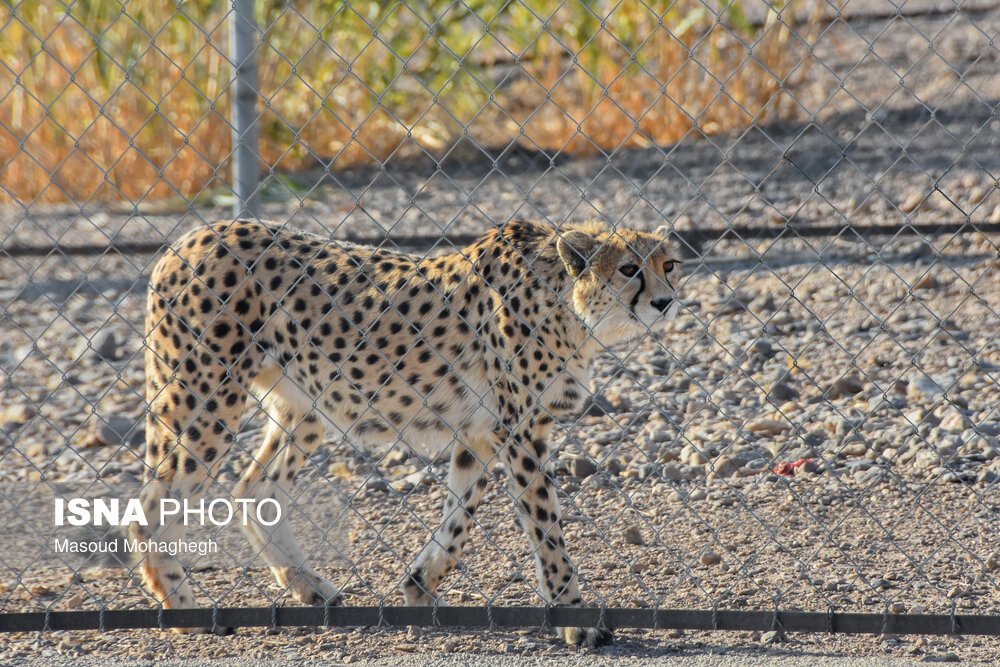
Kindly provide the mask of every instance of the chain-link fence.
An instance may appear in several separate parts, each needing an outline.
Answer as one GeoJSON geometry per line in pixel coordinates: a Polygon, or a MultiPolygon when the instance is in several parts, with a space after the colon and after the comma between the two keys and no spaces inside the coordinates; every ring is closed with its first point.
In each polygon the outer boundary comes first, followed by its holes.
{"type": "MultiPolygon", "coordinates": [[[[0,560],[0,629],[321,625],[515,625],[997,634],[1000,552],[996,523],[1000,471],[1000,309],[997,8],[989,2],[823,3],[588,2],[236,3],[4,3],[0,25],[0,282],[4,334],[0,342],[0,502],[8,518],[0,560]]],[[[602,632],[569,631],[570,640],[594,642],[602,632]]]]}

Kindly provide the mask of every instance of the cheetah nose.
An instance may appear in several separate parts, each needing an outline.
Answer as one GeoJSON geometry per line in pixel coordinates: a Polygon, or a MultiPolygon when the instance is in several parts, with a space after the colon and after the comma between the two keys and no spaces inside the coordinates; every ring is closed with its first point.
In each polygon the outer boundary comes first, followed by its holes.
{"type": "Polygon", "coordinates": [[[653,300],[651,304],[654,308],[661,312],[666,311],[670,306],[673,300],[672,298],[664,298],[662,299],[653,300]]]}

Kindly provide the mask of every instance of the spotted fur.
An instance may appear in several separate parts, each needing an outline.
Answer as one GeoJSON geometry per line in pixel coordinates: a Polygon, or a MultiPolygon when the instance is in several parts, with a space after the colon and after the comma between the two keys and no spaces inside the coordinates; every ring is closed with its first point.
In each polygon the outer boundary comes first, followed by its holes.
{"type": "MultiPolygon", "coordinates": [[[[514,220],[460,251],[432,258],[342,243],[264,223],[238,221],[210,225],[184,235],[159,261],[152,274],[147,316],[147,477],[143,501],[153,506],[163,497],[188,498],[215,476],[233,441],[249,399],[260,402],[270,419],[264,439],[234,492],[235,497],[274,498],[286,506],[296,472],[330,432],[367,444],[402,442],[433,452],[452,446],[447,496],[441,527],[408,569],[401,587],[408,605],[433,604],[438,586],[460,559],[485,487],[485,468],[497,459],[505,465],[515,509],[535,557],[539,590],[545,600],[558,605],[581,605],[577,576],[564,543],[547,439],[556,417],[577,411],[587,392],[590,358],[606,347],[643,334],[674,316],[677,307],[663,235],[611,229],[593,222],[562,228],[514,220]]],[[[273,527],[247,526],[248,537],[283,586],[302,603],[339,602],[340,592],[311,569],[286,520],[273,527]]],[[[194,605],[193,589],[177,560],[151,554],[142,565],[143,583],[168,608],[194,605]]],[[[136,536],[178,539],[184,526],[173,524],[137,529],[136,536]]],[[[607,635],[595,629],[566,629],[567,640],[593,644],[607,635]]]]}

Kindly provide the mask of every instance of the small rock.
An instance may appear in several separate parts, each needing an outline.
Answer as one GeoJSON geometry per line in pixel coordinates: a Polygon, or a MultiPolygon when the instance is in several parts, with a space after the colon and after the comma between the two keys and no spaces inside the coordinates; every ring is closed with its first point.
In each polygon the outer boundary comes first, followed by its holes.
{"type": "Polygon", "coordinates": [[[963,413],[953,406],[949,406],[943,412],[940,427],[946,431],[957,432],[963,432],[969,425],[969,420],[963,413]]]}
{"type": "Polygon", "coordinates": [[[739,471],[739,466],[735,460],[728,456],[722,455],[715,459],[715,460],[711,465],[712,469],[719,477],[730,477],[739,471]]]}
{"type": "Polygon", "coordinates": [[[748,355],[759,357],[765,360],[772,358],[774,355],[773,347],[770,341],[765,338],[754,339],[748,346],[746,350],[748,355]]]}
{"type": "Polygon", "coordinates": [[[838,453],[842,458],[853,457],[862,457],[868,452],[869,448],[865,442],[859,435],[856,440],[852,439],[851,441],[843,443],[844,444],[838,453]]]}
{"type": "Polygon", "coordinates": [[[393,484],[393,488],[401,492],[407,492],[422,486],[428,486],[434,483],[435,479],[429,469],[422,469],[407,475],[397,482],[393,484]]]}
{"type": "Polygon", "coordinates": [[[673,441],[676,436],[668,430],[661,429],[650,432],[649,437],[650,441],[657,444],[660,444],[673,441]]]}
{"type": "Polygon", "coordinates": [[[623,539],[627,544],[640,545],[645,545],[645,540],[640,529],[637,525],[633,524],[625,528],[622,532],[623,539]]]}
{"type": "Polygon", "coordinates": [[[704,550],[700,556],[699,560],[702,565],[709,566],[719,564],[722,560],[722,556],[711,550],[704,550]]]}
{"type": "Polygon", "coordinates": [[[809,475],[814,475],[820,471],[820,464],[814,459],[809,458],[802,461],[801,464],[793,467],[795,476],[802,477],[809,475]]]}
{"type": "Polygon", "coordinates": [[[906,612],[906,607],[904,603],[900,602],[894,602],[890,607],[890,612],[894,614],[902,614],[906,612]]]}
{"type": "Polygon", "coordinates": [[[93,355],[96,359],[106,361],[115,361],[118,357],[118,351],[121,344],[114,332],[110,330],[102,330],[89,339],[84,337],[77,344],[74,349],[73,356],[75,361],[83,361],[88,355],[88,353],[93,355]]]}
{"type": "Polygon", "coordinates": [[[727,315],[741,312],[746,309],[748,300],[745,296],[738,294],[734,294],[728,299],[719,304],[715,308],[717,315],[727,315]]]}
{"type": "Polygon", "coordinates": [[[911,377],[910,377],[906,387],[906,393],[908,398],[913,399],[934,400],[944,393],[944,388],[931,378],[921,372],[911,377]]]}
{"type": "Polygon", "coordinates": [[[760,642],[766,644],[772,644],[777,643],[781,641],[781,634],[777,631],[769,631],[765,632],[761,635],[760,642]]]}
{"type": "Polygon", "coordinates": [[[36,413],[33,407],[27,404],[17,404],[7,407],[0,415],[0,428],[7,429],[21,426],[29,422],[34,417],[36,413]]]}
{"type": "Polygon", "coordinates": [[[696,447],[693,444],[689,443],[682,448],[680,456],[680,459],[682,463],[693,466],[704,465],[707,461],[703,453],[696,447]]]}
{"type": "Polygon", "coordinates": [[[914,212],[921,206],[924,201],[924,198],[922,194],[918,192],[913,192],[900,204],[899,208],[903,213],[908,214],[914,212]]]}
{"type": "Polygon", "coordinates": [[[586,416],[594,416],[598,417],[610,414],[614,414],[616,411],[615,407],[607,398],[600,394],[593,396],[587,401],[582,410],[582,414],[586,416]]]}
{"type": "Polygon", "coordinates": [[[923,658],[922,662],[960,662],[961,660],[959,656],[953,652],[946,652],[944,653],[928,655],[923,658]]]}
{"type": "Polygon", "coordinates": [[[44,443],[33,443],[23,450],[28,459],[37,464],[41,464],[47,460],[50,456],[48,446],[44,443]]]}
{"type": "Polygon", "coordinates": [[[950,598],[956,598],[965,597],[971,594],[971,589],[955,585],[948,591],[947,596],[950,598]]]}
{"type": "Polygon", "coordinates": [[[370,492],[384,492],[388,490],[388,485],[384,479],[376,476],[366,481],[363,488],[370,492]]]}
{"type": "Polygon", "coordinates": [[[779,381],[772,385],[767,395],[769,400],[776,402],[782,402],[792,400],[799,397],[799,392],[785,382],[779,381]]]}
{"type": "Polygon", "coordinates": [[[570,474],[581,479],[589,476],[597,472],[598,468],[595,462],[586,457],[581,457],[577,456],[569,459],[569,468],[570,474]]]}
{"type": "Polygon", "coordinates": [[[850,374],[839,378],[831,385],[827,392],[827,398],[834,399],[859,394],[864,388],[863,380],[857,374],[850,374]]]}
{"type": "Polygon", "coordinates": [[[383,460],[383,465],[388,468],[400,466],[409,459],[409,452],[404,449],[396,448],[388,453],[383,460]]]}
{"type": "Polygon", "coordinates": [[[111,417],[95,422],[90,432],[83,442],[85,447],[117,446],[126,443],[132,446],[136,446],[144,441],[144,430],[141,426],[137,426],[134,420],[116,416],[111,417]]]}
{"type": "Polygon", "coordinates": [[[665,463],[659,470],[660,477],[664,480],[674,482],[683,480],[686,477],[679,466],[673,463],[665,463]]]}
{"type": "Polygon", "coordinates": [[[84,595],[80,592],[78,592],[65,601],[65,608],[69,610],[76,610],[81,608],[84,601],[84,595]]]}
{"type": "Polygon", "coordinates": [[[760,418],[746,424],[747,430],[766,436],[774,436],[784,432],[790,428],[787,423],[773,419],[760,418]]]}
{"type": "Polygon", "coordinates": [[[913,289],[920,290],[939,288],[941,284],[932,273],[927,273],[913,285],[913,289]]]}
{"type": "Polygon", "coordinates": [[[759,315],[769,313],[775,311],[775,305],[773,297],[770,293],[765,293],[752,301],[749,305],[752,312],[759,315]]]}
{"type": "Polygon", "coordinates": [[[646,463],[639,467],[638,471],[628,470],[624,473],[626,477],[636,477],[643,480],[652,478],[657,476],[660,471],[660,466],[655,463],[646,463]]]}

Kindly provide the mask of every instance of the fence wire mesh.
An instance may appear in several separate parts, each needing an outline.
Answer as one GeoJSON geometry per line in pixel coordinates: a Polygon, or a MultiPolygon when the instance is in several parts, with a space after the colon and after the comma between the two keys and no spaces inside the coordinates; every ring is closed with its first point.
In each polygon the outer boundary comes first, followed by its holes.
{"type": "MultiPolygon", "coordinates": [[[[13,3],[0,8],[0,288],[4,334],[0,343],[0,505],[7,517],[0,557],[0,626],[18,630],[17,613],[95,610],[105,614],[141,610],[144,626],[164,626],[165,609],[208,608],[191,619],[216,626],[223,608],[261,608],[250,624],[276,624],[285,605],[320,604],[310,623],[407,621],[405,605],[468,606],[473,625],[552,619],[503,609],[570,605],[629,611],[691,609],[686,627],[742,627],[739,612],[810,615],[801,628],[948,631],[993,627],[1000,603],[997,484],[1000,479],[1000,306],[997,7],[989,2],[827,3],[567,2],[259,2],[249,18],[227,3],[13,3]],[[243,498],[276,499],[284,517],[276,526],[178,526],[59,526],[58,501],[78,497],[150,502],[243,498]],[[214,552],[124,554],[128,540],[215,545],[214,552]],[[228,44],[237,23],[253,43],[228,44]],[[888,618],[926,614],[927,624],[888,618]]],[[[604,616],[547,609],[567,623],[603,624],[604,616]]]]}

